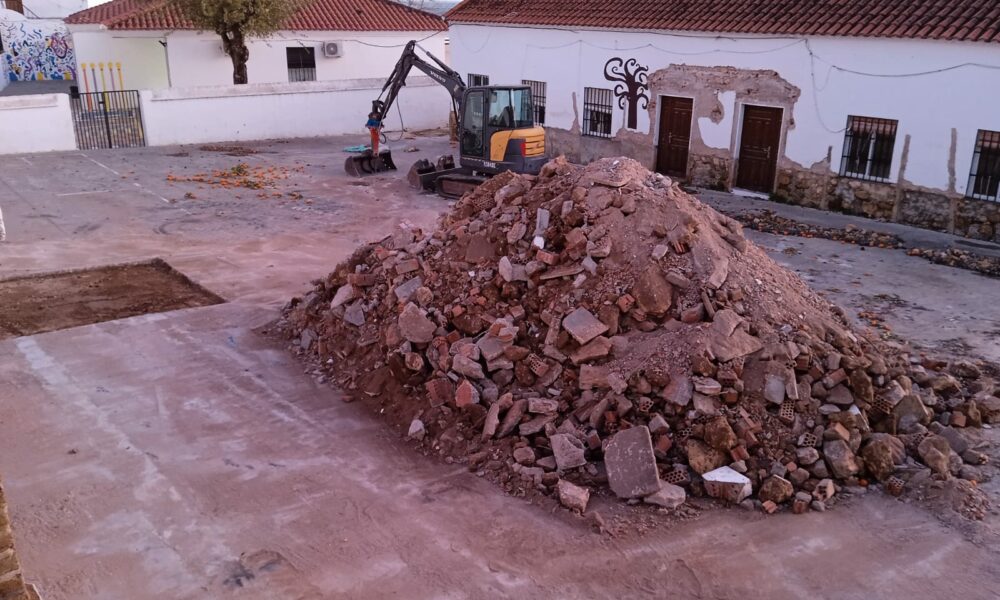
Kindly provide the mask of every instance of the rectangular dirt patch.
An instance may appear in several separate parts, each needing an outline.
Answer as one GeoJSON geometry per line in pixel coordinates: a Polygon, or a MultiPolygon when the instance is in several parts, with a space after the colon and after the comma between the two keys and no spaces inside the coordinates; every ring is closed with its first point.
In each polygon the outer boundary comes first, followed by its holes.
{"type": "Polygon", "coordinates": [[[142,263],[110,266],[76,271],[36,275],[0,280],[0,339],[29,335],[140,315],[224,303],[223,299],[196,284],[161,259],[142,263]]]}

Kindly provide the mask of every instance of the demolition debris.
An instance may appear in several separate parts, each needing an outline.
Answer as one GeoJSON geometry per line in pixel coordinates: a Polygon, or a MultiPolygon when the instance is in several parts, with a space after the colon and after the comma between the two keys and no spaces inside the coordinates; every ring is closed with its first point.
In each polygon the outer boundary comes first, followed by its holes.
{"type": "MultiPolygon", "coordinates": [[[[745,227],[766,233],[807,238],[822,238],[858,246],[888,249],[905,249],[906,245],[902,239],[896,235],[869,230],[848,224],[845,228],[825,227],[812,225],[781,216],[769,210],[763,210],[752,213],[738,212],[732,217],[741,222],[745,227]]],[[[907,255],[921,257],[933,263],[977,272],[990,277],[1000,277],[1000,258],[978,254],[974,252],[955,248],[944,249],[908,248],[907,255]]]]}
{"type": "Polygon", "coordinates": [[[280,325],[300,355],[315,362],[354,399],[367,401],[415,444],[450,461],[460,461],[514,495],[545,494],[581,513],[596,494],[668,508],[680,506],[688,495],[709,496],[771,512],[823,510],[843,491],[879,483],[896,496],[933,479],[959,478],[972,495],[984,455],[970,448],[961,429],[1000,421],[1000,398],[981,366],[970,362],[944,363],[906,354],[902,348],[854,333],[841,312],[744,238],[740,224],[694,199],[667,179],[626,158],[604,159],[582,168],[556,158],[536,177],[504,173],[463,197],[432,232],[403,227],[384,240],[362,247],[305,295],[288,303],[280,325]]]}

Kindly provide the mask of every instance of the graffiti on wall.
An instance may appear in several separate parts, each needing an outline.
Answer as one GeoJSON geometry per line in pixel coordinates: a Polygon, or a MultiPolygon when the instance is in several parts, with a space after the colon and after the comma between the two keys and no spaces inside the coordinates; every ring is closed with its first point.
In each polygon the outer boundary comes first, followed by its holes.
{"type": "Polygon", "coordinates": [[[76,78],[76,63],[70,35],[64,24],[60,22],[31,20],[16,20],[14,21],[0,21],[0,37],[3,41],[3,51],[0,58],[5,64],[7,77],[11,81],[50,80],[72,80],[76,78]]]}
{"type": "Polygon", "coordinates": [[[606,63],[604,73],[605,77],[608,81],[617,82],[613,93],[618,98],[620,108],[625,109],[627,103],[627,128],[632,129],[637,129],[638,108],[647,109],[649,98],[646,93],[648,84],[647,76],[648,68],[638,64],[636,59],[625,60],[617,57],[611,59],[606,63]],[[638,106],[641,100],[642,106],[638,106]]]}

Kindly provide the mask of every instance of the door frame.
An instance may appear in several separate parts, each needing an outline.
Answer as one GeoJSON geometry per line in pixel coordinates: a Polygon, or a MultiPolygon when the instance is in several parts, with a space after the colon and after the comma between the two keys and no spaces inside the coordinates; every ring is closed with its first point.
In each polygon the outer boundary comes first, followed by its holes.
{"type": "Polygon", "coordinates": [[[775,160],[775,174],[768,193],[773,193],[776,188],[780,164],[780,159],[784,156],[785,150],[788,121],[790,110],[787,106],[774,103],[737,100],[738,113],[736,123],[734,122],[732,146],[733,163],[729,174],[733,190],[739,189],[748,193],[757,194],[764,193],[751,190],[745,190],[736,186],[739,164],[744,119],[746,106],[752,106],[777,109],[781,110],[781,117],[779,123],[779,137],[777,154],[775,160]]]}
{"type": "MultiPolygon", "coordinates": [[[[691,146],[692,148],[696,120],[697,116],[695,112],[696,97],[692,95],[661,93],[657,96],[653,133],[654,163],[658,161],[660,130],[663,106],[662,101],[663,98],[679,98],[692,100],[692,108],[689,138],[687,150],[688,162],[690,162],[691,146]]],[[[684,177],[686,181],[688,175],[688,168],[686,164],[684,177]]]]}

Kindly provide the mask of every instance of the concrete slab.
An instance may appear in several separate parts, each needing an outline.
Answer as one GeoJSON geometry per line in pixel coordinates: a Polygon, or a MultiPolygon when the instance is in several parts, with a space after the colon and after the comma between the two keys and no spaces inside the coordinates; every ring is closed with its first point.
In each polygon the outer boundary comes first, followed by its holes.
{"type": "MultiPolygon", "coordinates": [[[[12,240],[0,246],[0,276],[161,257],[229,303],[145,316],[0,341],[0,460],[24,571],[48,600],[244,599],[585,597],[589,598],[678,597],[996,598],[1000,593],[999,547],[995,530],[953,527],[923,509],[872,492],[830,512],[768,517],[739,510],[712,510],[675,524],[652,515],[648,532],[612,537],[596,533],[586,520],[504,496],[469,472],[416,454],[362,406],[343,403],[337,390],[317,384],[282,345],[252,331],[276,316],[275,308],[329,270],[361,241],[380,238],[403,219],[428,227],[447,202],[410,193],[396,173],[360,186],[340,175],[341,148],[353,139],[345,138],[254,145],[265,152],[242,159],[277,166],[304,166],[278,190],[298,191],[313,202],[273,202],[236,196],[242,192],[166,182],[168,172],[225,168],[238,159],[190,148],[0,158],[0,195],[12,240]]],[[[872,280],[859,274],[877,267],[901,295],[922,294],[926,262],[877,261],[870,252],[841,266],[842,245],[801,247],[811,262],[798,265],[818,287],[839,285],[842,270],[860,282],[857,293],[870,293],[872,280]]],[[[985,302],[945,303],[943,289],[914,312],[914,328],[958,316],[965,324],[982,317],[985,302]]],[[[424,152],[398,155],[403,172],[413,159],[448,149],[445,139],[412,141],[424,152]]],[[[942,286],[970,286],[977,275],[936,266],[948,275],[942,286]]],[[[613,498],[594,496],[589,509],[607,513],[613,498]]],[[[760,238],[782,257],[785,240],[760,238]]]]}

